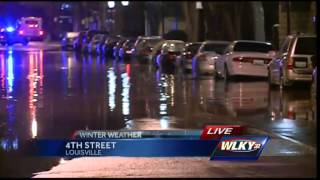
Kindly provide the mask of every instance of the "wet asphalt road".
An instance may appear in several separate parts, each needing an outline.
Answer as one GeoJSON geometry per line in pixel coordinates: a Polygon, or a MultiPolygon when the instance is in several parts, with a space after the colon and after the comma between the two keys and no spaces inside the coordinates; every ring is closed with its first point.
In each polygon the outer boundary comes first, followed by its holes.
{"type": "Polygon", "coordinates": [[[261,79],[239,80],[228,82],[217,80],[210,76],[203,76],[195,79],[188,75],[179,72],[169,73],[162,73],[151,65],[139,63],[136,59],[127,62],[99,57],[78,55],[72,52],[63,52],[56,46],[40,43],[28,48],[18,47],[0,49],[0,135],[1,145],[0,149],[1,165],[0,176],[29,176],[33,173],[49,169],[58,162],[58,158],[37,159],[19,156],[20,142],[34,138],[69,138],[75,130],[89,129],[93,130],[140,129],[144,130],[161,129],[201,129],[206,125],[233,124],[245,124],[250,127],[284,136],[314,147],[316,146],[316,122],[310,99],[309,86],[298,86],[291,90],[282,91],[278,89],[270,89],[266,80],[261,79]]]}

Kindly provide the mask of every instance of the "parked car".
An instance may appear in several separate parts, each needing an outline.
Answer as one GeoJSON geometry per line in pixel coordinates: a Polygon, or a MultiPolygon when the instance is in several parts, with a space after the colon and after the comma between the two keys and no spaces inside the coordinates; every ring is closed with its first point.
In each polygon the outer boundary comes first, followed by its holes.
{"type": "Polygon", "coordinates": [[[77,52],[81,50],[83,40],[87,32],[88,31],[83,31],[79,33],[78,37],[76,37],[73,41],[73,50],[77,51],[77,52]]]}
{"type": "Polygon", "coordinates": [[[132,57],[133,49],[134,44],[136,40],[132,38],[127,40],[123,43],[123,44],[119,51],[119,58],[122,59],[128,59],[132,57]]]}
{"type": "Polygon", "coordinates": [[[268,77],[267,67],[274,55],[272,44],[267,42],[254,41],[242,40],[237,41],[233,41],[225,50],[222,56],[216,60],[216,68],[218,77],[224,78],[228,79],[235,76],[240,76],[263,77],[268,77]]]}
{"type": "Polygon", "coordinates": [[[113,50],[113,57],[115,58],[119,58],[119,51],[123,44],[126,42],[127,38],[123,38],[121,39],[114,45],[113,50]]]}
{"type": "Polygon", "coordinates": [[[136,56],[140,59],[146,59],[151,60],[151,53],[154,46],[161,41],[163,41],[163,39],[159,36],[139,36],[136,41],[133,50],[133,54],[136,56]]]}
{"type": "Polygon", "coordinates": [[[107,35],[103,34],[95,34],[91,40],[88,45],[88,50],[87,50],[89,54],[96,54],[97,52],[97,48],[98,44],[106,39],[107,35]]]}
{"type": "Polygon", "coordinates": [[[19,30],[15,29],[17,28],[11,27],[8,27],[4,28],[0,28],[0,41],[1,45],[8,45],[10,46],[17,43],[22,43],[20,44],[27,45],[29,43],[29,39],[26,37],[21,35],[19,31],[19,30]]]}
{"type": "Polygon", "coordinates": [[[220,58],[221,55],[229,44],[230,44],[230,42],[224,41],[204,41],[199,48],[197,54],[193,57],[192,62],[192,70],[194,75],[197,76],[198,74],[207,73],[215,74],[216,73],[215,62],[216,64],[216,59],[220,58]]]}
{"type": "Polygon", "coordinates": [[[177,67],[178,65],[177,57],[181,55],[185,47],[185,43],[184,41],[176,40],[170,40],[172,41],[168,41],[162,44],[161,51],[161,52],[157,57],[156,59],[157,63],[157,67],[161,68],[159,69],[172,68],[177,67]]]}
{"type": "Polygon", "coordinates": [[[80,33],[81,32],[66,32],[64,36],[61,41],[61,47],[63,50],[67,50],[71,48],[73,48],[73,41],[77,38],[79,37],[80,33]]]}
{"type": "Polygon", "coordinates": [[[89,31],[88,31],[84,37],[82,42],[81,45],[81,52],[86,53],[88,53],[88,46],[92,39],[94,35],[99,34],[106,35],[110,34],[107,31],[93,30],[89,31]]]}
{"type": "Polygon", "coordinates": [[[313,62],[316,62],[316,36],[312,35],[289,35],[283,42],[279,51],[274,59],[270,63],[268,66],[269,82],[270,86],[278,86],[287,87],[292,85],[293,83],[298,81],[311,82],[312,78],[313,62]]]}
{"type": "Polygon", "coordinates": [[[105,56],[110,57],[114,56],[113,55],[113,48],[119,40],[123,39],[123,37],[119,35],[115,36],[109,36],[104,43],[103,43],[101,47],[102,47],[102,52],[105,56]]]}
{"type": "Polygon", "coordinates": [[[192,42],[190,43],[186,43],[186,47],[185,47],[184,51],[178,60],[180,65],[183,70],[187,71],[191,71],[192,69],[192,59],[197,53],[202,43],[200,42],[192,42]]]}

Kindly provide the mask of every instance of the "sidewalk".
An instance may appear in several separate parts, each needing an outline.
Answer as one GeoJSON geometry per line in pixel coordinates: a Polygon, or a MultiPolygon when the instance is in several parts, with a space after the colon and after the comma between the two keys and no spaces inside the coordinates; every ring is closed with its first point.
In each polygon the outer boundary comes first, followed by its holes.
{"type": "Polygon", "coordinates": [[[290,177],[294,178],[303,177],[316,177],[316,161],[314,157],[310,156],[301,156],[297,157],[261,157],[258,161],[252,162],[208,161],[208,158],[202,157],[170,158],[136,158],[114,157],[92,158],[83,157],[83,158],[74,159],[66,163],[60,165],[47,172],[38,173],[34,178],[50,178],[73,177],[97,177],[102,178],[119,177],[123,178],[132,177],[209,177],[213,178],[226,177],[290,177]]]}

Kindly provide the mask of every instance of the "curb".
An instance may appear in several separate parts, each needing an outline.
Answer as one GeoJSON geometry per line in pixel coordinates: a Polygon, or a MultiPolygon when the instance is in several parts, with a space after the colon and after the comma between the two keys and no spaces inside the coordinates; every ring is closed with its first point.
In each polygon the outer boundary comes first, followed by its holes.
{"type": "Polygon", "coordinates": [[[274,138],[278,138],[286,140],[292,143],[296,144],[300,146],[302,146],[307,149],[313,153],[316,153],[316,147],[314,147],[310,145],[308,145],[300,141],[293,139],[289,137],[284,136],[280,134],[272,132],[259,129],[255,128],[249,128],[248,126],[247,131],[254,134],[257,133],[255,134],[260,134],[267,135],[274,138]]]}

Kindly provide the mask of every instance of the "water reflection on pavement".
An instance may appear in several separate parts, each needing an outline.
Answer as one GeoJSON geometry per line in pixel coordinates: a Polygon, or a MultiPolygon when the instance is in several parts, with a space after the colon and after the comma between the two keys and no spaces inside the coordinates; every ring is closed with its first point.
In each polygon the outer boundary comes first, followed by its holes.
{"type": "Polygon", "coordinates": [[[26,52],[12,51],[0,51],[0,126],[1,154],[7,152],[18,151],[20,141],[35,138],[69,138],[75,130],[90,129],[94,130],[139,129],[145,130],[168,129],[202,129],[205,125],[232,124],[246,123],[250,126],[267,130],[293,138],[314,146],[316,145],[316,134],[314,114],[311,107],[309,90],[301,88],[297,90],[283,91],[269,89],[267,81],[238,81],[226,82],[222,80],[215,81],[213,77],[206,76],[196,79],[178,72],[171,74],[162,73],[150,65],[141,64],[134,60],[128,63],[100,57],[88,57],[75,54],[71,52],[47,52],[42,50],[26,52]]]}

